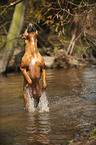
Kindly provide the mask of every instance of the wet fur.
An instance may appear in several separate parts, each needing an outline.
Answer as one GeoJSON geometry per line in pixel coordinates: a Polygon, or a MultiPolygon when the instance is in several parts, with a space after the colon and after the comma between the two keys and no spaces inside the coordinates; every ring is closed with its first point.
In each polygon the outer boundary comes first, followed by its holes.
{"type": "Polygon", "coordinates": [[[33,24],[30,23],[22,36],[22,38],[25,38],[26,47],[24,56],[22,58],[21,66],[20,68],[24,76],[24,79],[23,94],[25,106],[25,110],[26,109],[26,105],[28,100],[26,93],[26,90],[29,86],[30,90],[30,91],[32,95],[36,100],[39,104],[40,96],[40,88],[39,81],[42,74],[43,85],[42,89],[45,89],[47,87],[46,80],[45,66],[44,59],[40,54],[37,47],[37,38],[36,38],[38,34],[38,33],[35,28],[33,24]]]}

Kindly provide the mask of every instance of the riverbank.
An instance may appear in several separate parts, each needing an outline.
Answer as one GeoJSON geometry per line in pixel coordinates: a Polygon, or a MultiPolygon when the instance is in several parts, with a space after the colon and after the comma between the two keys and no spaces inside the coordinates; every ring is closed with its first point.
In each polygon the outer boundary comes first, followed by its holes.
{"type": "MultiPolygon", "coordinates": [[[[85,59],[79,58],[75,56],[67,55],[65,51],[65,50],[62,49],[60,50],[56,53],[54,55],[50,56],[45,55],[43,56],[45,61],[45,65],[47,69],[57,68],[61,69],[59,68],[65,68],[63,69],[74,67],[89,67],[93,65],[96,65],[96,60],[94,59],[85,59]]],[[[17,48],[14,52],[14,54],[10,62],[9,63],[7,72],[8,70],[8,72],[13,71],[18,71],[16,72],[20,71],[21,60],[24,54],[24,50],[18,49],[17,48]]]]}

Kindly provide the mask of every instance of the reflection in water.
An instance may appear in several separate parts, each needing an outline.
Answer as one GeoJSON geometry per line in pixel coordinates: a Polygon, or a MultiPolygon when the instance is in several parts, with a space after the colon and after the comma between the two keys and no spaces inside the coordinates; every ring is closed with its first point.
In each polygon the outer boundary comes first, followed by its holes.
{"type": "Polygon", "coordinates": [[[28,144],[30,143],[34,144],[32,143],[41,143],[48,144],[49,142],[49,138],[50,126],[49,117],[49,113],[35,114],[32,115],[31,113],[28,113],[28,117],[26,129],[27,138],[27,142],[28,144]]]}

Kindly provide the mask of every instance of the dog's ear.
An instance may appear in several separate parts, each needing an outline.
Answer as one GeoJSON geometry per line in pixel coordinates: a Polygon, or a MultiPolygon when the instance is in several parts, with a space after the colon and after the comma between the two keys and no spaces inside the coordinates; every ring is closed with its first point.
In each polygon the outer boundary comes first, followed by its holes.
{"type": "Polygon", "coordinates": [[[37,31],[36,30],[35,26],[33,25],[35,24],[29,23],[28,27],[27,28],[27,32],[29,33],[37,31]]]}
{"type": "Polygon", "coordinates": [[[36,35],[38,35],[38,31],[36,29],[36,35]]]}

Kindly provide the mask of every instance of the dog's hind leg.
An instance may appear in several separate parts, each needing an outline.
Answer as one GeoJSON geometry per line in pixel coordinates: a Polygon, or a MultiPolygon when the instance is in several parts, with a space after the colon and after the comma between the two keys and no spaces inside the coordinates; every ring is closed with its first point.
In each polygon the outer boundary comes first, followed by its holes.
{"type": "Polygon", "coordinates": [[[24,109],[26,110],[27,98],[26,93],[27,92],[23,91],[23,95],[24,103],[24,109]]]}
{"type": "Polygon", "coordinates": [[[24,79],[23,90],[23,94],[24,106],[25,111],[26,109],[26,105],[28,100],[27,99],[26,88],[27,90],[28,85],[27,80],[25,78],[24,76],[24,79]]]}

